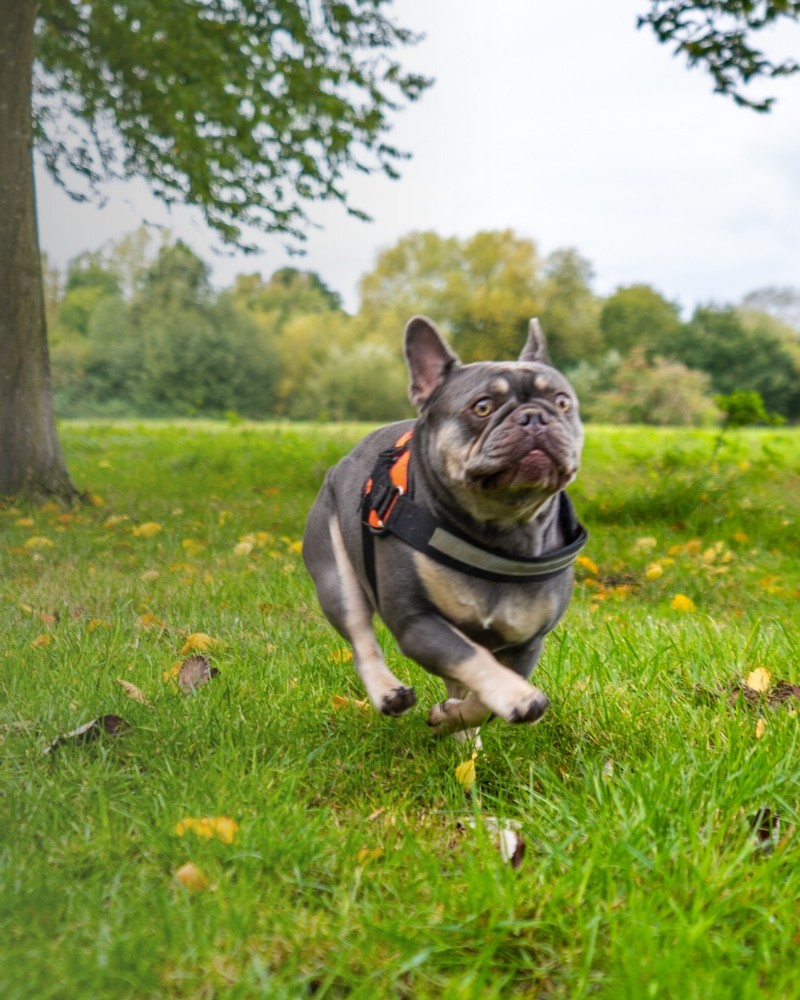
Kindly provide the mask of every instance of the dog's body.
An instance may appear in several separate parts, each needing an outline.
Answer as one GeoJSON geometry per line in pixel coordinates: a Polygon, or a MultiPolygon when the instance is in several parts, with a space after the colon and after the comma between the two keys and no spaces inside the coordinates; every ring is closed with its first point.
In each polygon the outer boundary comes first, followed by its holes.
{"type": "MultiPolygon", "coordinates": [[[[575,396],[566,379],[548,364],[543,338],[535,320],[519,362],[461,365],[426,318],[417,316],[406,327],[406,352],[411,378],[410,398],[420,407],[419,419],[387,426],[367,436],[329,472],[308,518],[302,551],[326,616],[353,647],[355,665],[373,705],[384,714],[401,715],[416,702],[414,691],[400,682],[387,667],[371,626],[376,611],[396,638],[404,654],[444,679],[449,699],[432,707],[428,722],[436,732],[470,729],[493,713],[510,722],[535,722],[549,705],[545,695],[527,682],[540,654],[543,639],[564,614],[573,589],[572,560],[586,537],[562,491],[577,473],[583,436],[575,396]],[[379,456],[407,437],[411,431],[409,473],[414,501],[402,500],[412,521],[411,542],[393,532],[366,527],[365,488],[377,493],[381,484],[373,482],[379,456]]],[[[399,490],[393,489],[386,523],[399,490]]]]}

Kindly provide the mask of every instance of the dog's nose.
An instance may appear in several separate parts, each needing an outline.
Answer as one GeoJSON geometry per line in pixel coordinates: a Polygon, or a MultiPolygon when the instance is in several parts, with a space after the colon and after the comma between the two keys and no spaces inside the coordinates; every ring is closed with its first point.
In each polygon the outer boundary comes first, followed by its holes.
{"type": "Polygon", "coordinates": [[[537,424],[546,425],[550,422],[550,416],[542,410],[534,407],[528,407],[518,411],[516,417],[518,424],[523,427],[526,427],[537,424]]]}

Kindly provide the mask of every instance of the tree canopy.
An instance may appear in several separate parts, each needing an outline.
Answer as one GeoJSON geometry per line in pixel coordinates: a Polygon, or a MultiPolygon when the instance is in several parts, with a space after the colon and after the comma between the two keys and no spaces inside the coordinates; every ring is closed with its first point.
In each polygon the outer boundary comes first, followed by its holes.
{"type": "Polygon", "coordinates": [[[775,99],[771,97],[757,99],[744,91],[757,78],[773,79],[799,72],[800,64],[789,58],[776,61],[755,46],[753,35],[775,25],[782,19],[796,21],[800,18],[800,2],[796,0],[650,0],[650,11],[638,19],[639,26],[650,25],[660,42],[674,44],[676,54],[685,54],[690,66],[702,66],[711,74],[717,92],[728,95],[739,105],[761,112],[769,111],[775,99]]]}
{"type": "Polygon", "coordinates": [[[180,3],[146,0],[111,3],[41,0],[37,25],[34,114],[37,145],[52,175],[80,198],[109,178],[143,176],[161,200],[200,206],[209,225],[227,242],[251,249],[242,230],[249,226],[303,240],[309,202],[332,199],[348,204],[342,180],[347,169],[396,175],[396,163],[405,155],[385,141],[391,115],[403,100],[415,100],[432,81],[418,74],[403,72],[392,52],[418,39],[383,12],[392,0],[184,0],[180,3]],[[82,191],[68,177],[74,171],[85,181],[82,191]]]}

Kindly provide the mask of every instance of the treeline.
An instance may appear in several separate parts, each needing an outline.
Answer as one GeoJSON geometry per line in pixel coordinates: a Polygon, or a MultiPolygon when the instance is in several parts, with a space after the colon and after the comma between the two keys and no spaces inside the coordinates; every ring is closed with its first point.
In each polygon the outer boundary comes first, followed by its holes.
{"type": "Polygon", "coordinates": [[[684,322],[679,307],[645,284],[627,286],[604,299],[593,294],[591,265],[571,248],[540,257],[534,243],[509,231],[482,232],[463,240],[425,232],[413,232],[379,255],[374,269],[361,279],[359,311],[353,316],[343,310],[340,297],[314,272],[284,267],[265,280],[260,274],[239,275],[230,289],[213,290],[208,268],[185,244],[164,239],[159,247],[145,228],[118,242],[71,261],[65,276],[45,268],[54,389],[59,416],[194,416],[386,421],[409,414],[400,340],[405,321],[414,313],[425,312],[438,322],[463,360],[515,357],[524,341],[528,318],[538,316],[547,335],[553,361],[573,378],[587,419],[618,423],[703,424],[719,418],[714,397],[740,391],[759,392],[769,412],[791,421],[800,417],[800,291],[768,289],[753,293],[737,306],[703,306],[684,322]]]}

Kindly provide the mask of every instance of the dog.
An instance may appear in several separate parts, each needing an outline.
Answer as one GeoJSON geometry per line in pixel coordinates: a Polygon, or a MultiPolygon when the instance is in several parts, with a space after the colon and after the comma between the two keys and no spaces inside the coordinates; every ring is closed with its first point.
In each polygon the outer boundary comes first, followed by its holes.
{"type": "Polygon", "coordinates": [[[416,316],[407,323],[404,337],[412,403],[418,408],[418,418],[393,424],[370,433],[328,473],[307,518],[302,552],[325,616],[353,648],[354,666],[376,710],[397,717],[416,704],[415,691],[398,680],[388,667],[371,626],[376,612],[396,639],[403,654],[444,680],[448,699],[431,707],[427,722],[436,734],[451,733],[474,739],[479,725],[495,715],[511,723],[534,723],[550,706],[547,696],[527,681],[539,659],[544,639],[564,615],[573,592],[573,562],[588,538],[565,491],[578,473],[583,441],[578,401],[569,381],[549,362],[545,339],[537,319],[530,320],[527,340],[517,362],[462,363],[428,317],[416,316]]]}

